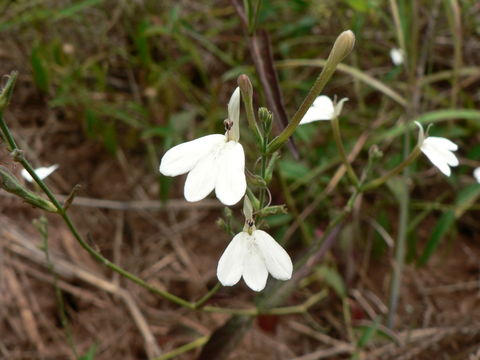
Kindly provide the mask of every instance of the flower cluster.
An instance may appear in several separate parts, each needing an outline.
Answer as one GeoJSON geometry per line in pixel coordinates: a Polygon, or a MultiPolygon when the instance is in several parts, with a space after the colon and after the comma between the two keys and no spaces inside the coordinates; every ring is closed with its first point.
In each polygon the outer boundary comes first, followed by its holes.
{"type": "MultiPolygon", "coordinates": [[[[205,199],[214,189],[216,197],[225,205],[230,206],[237,204],[245,195],[246,189],[245,164],[245,157],[243,147],[239,141],[240,91],[238,87],[232,95],[228,105],[228,118],[225,122],[226,133],[209,135],[175,146],[165,153],[161,161],[159,171],[165,176],[176,176],[188,173],[184,188],[184,196],[187,201],[193,202],[205,199]]],[[[293,266],[289,255],[272,237],[262,230],[256,230],[253,225],[241,232],[234,237],[221,257],[218,265],[217,276],[220,282],[225,286],[231,286],[237,283],[242,276],[249,287],[256,292],[264,289],[269,272],[274,277],[281,280],[287,280],[291,278],[293,266]]],[[[249,223],[253,224],[253,220],[249,218],[249,223]]]]}

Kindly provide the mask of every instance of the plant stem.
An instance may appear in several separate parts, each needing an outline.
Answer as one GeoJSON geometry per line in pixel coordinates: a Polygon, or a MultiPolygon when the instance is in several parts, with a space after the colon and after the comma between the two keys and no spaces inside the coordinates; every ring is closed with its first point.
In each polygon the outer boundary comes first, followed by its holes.
{"type": "Polygon", "coordinates": [[[391,170],[386,174],[376,179],[375,179],[361,187],[362,192],[368,191],[376,188],[382,185],[391,178],[399,173],[406,168],[420,155],[421,151],[420,147],[417,145],[414,149],[401,163],[391,170]]]}
{"type": "Polygon", "coordinates": [[[342,161],[346,168],[347,174],[349,179],[356,188],[360,187],[359,186],[359,180],[347,158],[341,137],[339,123],[339,118],[337,114],[331,121],[331,125],[334,138],[336,145],[340,155],[342,161]]]}

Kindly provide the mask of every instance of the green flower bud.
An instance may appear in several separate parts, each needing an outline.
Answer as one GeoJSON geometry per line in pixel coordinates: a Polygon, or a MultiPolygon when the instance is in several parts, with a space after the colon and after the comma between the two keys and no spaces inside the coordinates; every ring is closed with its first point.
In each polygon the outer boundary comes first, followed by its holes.
{"type": "Polygon", "coordinates": [[[19,183],[17,179],[8,169],[3,166],[0,166],[0,187],[7,191],[20,197],[24,199],[28,203],[34,206],[50,212],[57,212],[57,209],[53,203],[40,197],[34,193],[28,190],[19,183]]]}

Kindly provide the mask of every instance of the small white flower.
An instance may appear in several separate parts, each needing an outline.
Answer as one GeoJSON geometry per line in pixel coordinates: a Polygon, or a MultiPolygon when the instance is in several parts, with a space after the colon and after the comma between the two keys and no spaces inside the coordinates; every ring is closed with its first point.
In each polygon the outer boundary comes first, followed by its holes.
{"type": "Polygon", "coordinates": [[[219,134],[208,135],[195,140],[180,144],[167,151],[162,158],[159,171],[166,176],[177,176],[188,172],[184,190],[185,199],[191,202],[198,201],[204,198],[214,190],[218,199],[224,204],[229,206],[237,203],[244,196],[246,189],[246,181],[244,169],[245,157],[242,145],[238,142],[239,136],[238,124],[239,120],[240,96],[239,88],[237,88],[231,97],[228,107],[229,120],[231,123],[230,128],[225,135],[219,134]]]}
{"type": "Polygon", "coordinates": [[[403,64],[404,60],[404,54],[402,49],[396,48],[392,48],[390,51],[390,56],[393,64],[397,66],[403,64]]]}
{"type": "Polygon", "coordinates": [[[415,122],[418,127],[419,125],[420,133],[419,138],[421,150],[427,157],[441,172],[447,176],[450,176],[451,172],[450,167],[455,167],[459,165],[459,162],[453,151],[458,150],[458,146],[447,138],[430,136],[425,139],[423,129],[420,123],[415,122]]]}
{"type": "Polygon", "coordinates": [[[299,125],[305,124],[316,121],[325,120],[331,120],[335,114],[335,110],[334,105],[332,101],[327,95],[322,95],[317,97],[300,122],[299,125]]]}
{"type": "Polygon", "coordinates": [[[242,276],[248,287],[255,291],[260,291],[264,289],[269,273],[275,278],[281,280],[287,280],[291,278],[293,267],[290,257],[286,251],[265,231],[253,229],[251,235],[246,231],[242,231],[234,237],[220,258],[217,269],[217,276],[222,285],[227,286],[232,286],[236,284],[242,276]]]}
{"type": "Polygon", "coordinates": [[[478,167],[474,169],[473,174],[474,177],[479,184],[480,182],[480,167],[478,167]]]}
{"type": "MultiPolygon", "coordinates": [[[[59,166],[58,164],[55,164],[48,167],[40,167],[34,170],[37,176],[42,180],[46,178],[54,172],[59,166]]],[[[22,169],[21,172],[22,177],[29,182],[34,182],[34,180],[30,174],[25,170],[27,169],[22,169]]]]}

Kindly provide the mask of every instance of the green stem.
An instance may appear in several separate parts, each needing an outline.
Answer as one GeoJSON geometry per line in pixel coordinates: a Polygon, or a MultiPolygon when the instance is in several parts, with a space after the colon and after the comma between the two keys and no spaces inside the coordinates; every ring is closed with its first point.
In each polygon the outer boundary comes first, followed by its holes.
{"type": "Polygon", "coordinates": [[[341,137],[339,123],[339,117],[335,116],[331,121],[331,125],[334,138],[337,148],[340,154],[341,159],[345,167],[346,167],[347,175],[354,186],[357,188],[359,187],[359,180],[352,167],[347,157],[343,143],[341,137]]]}
{"type": "Polygon", "coordinates": [[[396,167],[388,172],[388,173],[372,181],[361,187],[362,192],[368,191],[377,188],[383,184],[391,178],[399,173],[406,168],[420,155],[421,151],[420,146],[417,145],[411,153],[405,159],[405,160],[396,167]]]}
{"type": "Polygon", "coordinates": [[[195,349],[202,346],[208,341],[210,337],[208,336],[203,336],[191,342],[181,346],[161,356],[154,359],[155,360],[165,360],[172,359],[182,354],[195,349]]]}
{"type": "Polygon", "coordinates": [[[320,94],[325,86],[328,82],[335,71],[337,64],[332,62],[329,57],[326,63],[317,79],[307,95],[287,126],[278,136],[271,141],[267,148],[267,152],[270,154],[280,148],[288,139],[292,135],[302,119],[315,100],[320,94]]]}

